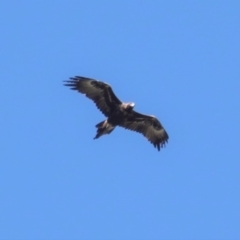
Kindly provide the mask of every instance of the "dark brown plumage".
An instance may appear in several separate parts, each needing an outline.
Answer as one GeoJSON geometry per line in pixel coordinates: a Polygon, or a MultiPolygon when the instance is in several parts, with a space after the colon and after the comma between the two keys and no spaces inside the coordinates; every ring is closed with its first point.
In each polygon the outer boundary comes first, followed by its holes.
{"type": "Polygon", "coordinates": [[[120,126],[130,130],[138,132],[145,136],[158,150],[166,144],[169,138],[167,133],[161,124],[156,117],[141,114],[133,110],[135,103],[124,103],[119,100],[114,93],[111,87],[107,84],[103,82],[88,78],[77,76],[67,81],[66,80],[64,85],[69,87],[73,90],[76,90],[85,95],[92,100],[93,100],[97,107],[107,118],[107,119],[97,124],[96,127],[98,128],[97,133],[94,139],[98,138],[104,134],[108,134],[112,132],[116,126],[120,126]]]}

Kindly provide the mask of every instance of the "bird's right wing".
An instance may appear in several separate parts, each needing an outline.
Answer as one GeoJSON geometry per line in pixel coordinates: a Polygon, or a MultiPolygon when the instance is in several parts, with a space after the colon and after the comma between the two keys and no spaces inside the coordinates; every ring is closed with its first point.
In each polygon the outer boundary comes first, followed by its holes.
{"type": "Polygon", "coordinates": [[[73,90],[77,90],[77,91],[86,95],[89,99],[93,100],[99,110],[107,117],[108,117],[115,108],[122,103],[116,96],[113,91],[110,85],[107,84],[103,82],[88,78],[77,76],[76,77],[70,78],[71,79],[64,82],[67,82],[63,85],[70,87],[73,90]]]}

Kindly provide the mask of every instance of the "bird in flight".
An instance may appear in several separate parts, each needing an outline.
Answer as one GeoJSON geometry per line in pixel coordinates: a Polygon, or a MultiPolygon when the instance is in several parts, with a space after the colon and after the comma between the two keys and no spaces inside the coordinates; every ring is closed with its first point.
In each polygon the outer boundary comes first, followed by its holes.
{"type": "Polygon", "coordinates": [[[71,77],[70,80],[64,81],[64,85],[85,95],[94,102],[98,109],[104,114],[107,119],[101,122],[96,125],[97,131],[96,136],[93,138],[96,139],[106,134],[110,134],[114,130],[116,126],[119,126],[139,133],[146,137],[154,146],[159,151],[167,143],[169,138],[167,133],[160,122],[156,117],[148,115],[144,115],[133,110],[135,105],[133,102],[125,103],[119,100],[112,90],[111,86],[104,82],[89,78],[78,76],[74,77],[71,77]]]}

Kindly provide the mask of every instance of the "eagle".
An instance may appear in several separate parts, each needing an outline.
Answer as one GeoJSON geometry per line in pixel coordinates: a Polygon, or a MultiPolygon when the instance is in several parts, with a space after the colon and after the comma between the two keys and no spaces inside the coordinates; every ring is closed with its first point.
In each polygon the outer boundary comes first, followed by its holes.
{"type": "Polygon", "coordinates": [[[115,128],[117,126],[140,133],[149,140],[158,151],[168,142],[169,137],[166,131],[163,127],[159,120],[154,116],[141,114],[133,110],[135,103],[131,102],[125,103],[119,100],[117,96],[114,93],[110,85],[104,82],[93,79],[80,76],[72,77],[68,80],[64,81],[64,85],[83,94],[94,102],[98,109],[104,114],[107,119],[101,122],[96,125],[97,131],[96,135],[93,139],[97,139],[102,136],[106,134],[110,134],[115,128]]]}

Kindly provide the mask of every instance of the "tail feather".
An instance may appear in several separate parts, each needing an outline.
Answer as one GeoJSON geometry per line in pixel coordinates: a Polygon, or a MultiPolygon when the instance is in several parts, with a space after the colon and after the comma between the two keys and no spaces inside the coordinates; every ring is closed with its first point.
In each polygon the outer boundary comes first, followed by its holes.
{"type": "Polygon", "coordinates": [[[109,134],[114,130],[115,126],[114,126],[107,122],[109,121],[106,120],[104,121],[103,121],[97,124],[96,126],[98,129],[97,128],[97,133],[95,137],[93,138],[96,139],[100,137],[105,134],[109,134]]]}
{"type": "Polygon", "coordinates": [[[94,127],[98,128],[102,126],[103,125],[105,121],[103,121],[99,123],[94,127]]]}

